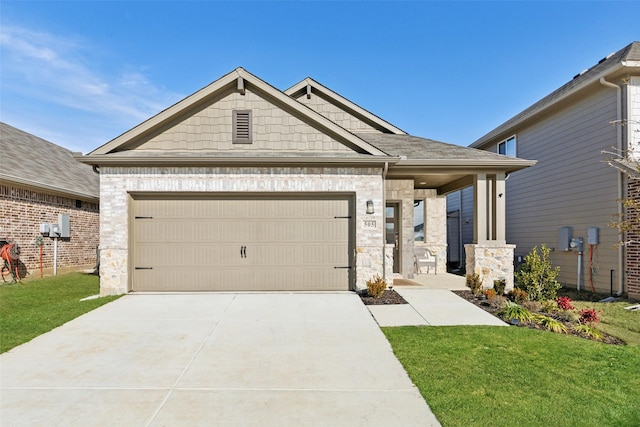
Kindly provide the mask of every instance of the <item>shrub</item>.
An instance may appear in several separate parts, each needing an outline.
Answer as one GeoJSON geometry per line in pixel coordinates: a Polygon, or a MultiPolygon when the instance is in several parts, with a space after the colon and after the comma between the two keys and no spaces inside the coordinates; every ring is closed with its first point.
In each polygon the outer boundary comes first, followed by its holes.
{"type": "Polygon", "coordinates": [[[534,317],[527,309],[513,302],[509,302],[498,312],[499,316],[508,321],[516,320],[520,322],[529,322],[533,321],[534,317]]]}
{"type": "Polygon", "coordinates": [[[387,287],[387,283],[377,274],[376,276],[366,282],[368,293],[368,295],[378,299],[383,293],[387,287]]]}
{"type": "Polygon", "coordinates": [[[518,269],[515,274],[515,287],[525,290],[528,294],[528,299],[537,301],[547,299],[555,299],[557,291],[560,289],[561,285],[556,279],[560,271],[560,267],[553,268],[549,259],[550,250],[547,246],[543,244],[539,254],[537,246],[526,256],[524,262],[518,269]]]}
{"type": "Polygon", "coordinates": [[[505,279],[501,279],[499,280],[494,280],[494,289],[497,295],[504,295],[504,293],[506,285],[506,281],[505,279]]]}
{"type": "Polygon", "coordinates": [[[541,303],[537,301],[524,301],[520,304],[527,309],[532,312],[537,312],[541,311],[542,307],[541,303]]]}
{"type": "Polygon", "coordinates": [[[602,340],[604,337],[602,333],[594,327],[588,324],[579,324],[575,326],[574,325],[573,330],[586,337],[598,340],[602,340]]]}
{"type": "Polygon", "coordinates": [[[564,310],[559,312],[555,315],[559,320],[571,323],[577,323],[579,319],[579,315],[574,311],[568,310],[564,310]]]}
{"type": "Polygon", "coordinates": [[[507,298],[512,301],[517,303],[521,303],[528,299],[528,293],[521,289],[515,288],[507,294],[507,298]]]}
{"type": "Polygon", "coordinates": [[[566,326],[561,322],[553,318],[547,316],[541,315],[535,316],[535,321],[546,329],[553,332],[558,333],[567,333],[568,331],[566,326]]]}
{"type": "Polygon", "coordinates": [[[556,301],[554,300],[545,300],[541,302],[542,307],[542,311],[546,313],[552,313],[557,311],[558,309],[558,305],[556,301]]]}
{"type": "Polygon", "coordinates": [[[482,282],[480,276],[476,273],[472,274],[468,274],[466,277],[466,286],[470,288],[473,294],[476,295],[479,293],[482,286],[482,282]]]}
{"type": "Polygon", "coordinates": [[[496,291],[493,289],[486,289],[481,292],[486,296],[486,298],[490,300],[495,298],[496,296],[496,291]]]}
{"type": "Polygon", "coordinates": [[[598,313],[601,313],[601,311],[596,312],[595,309],[581,309],[580,314],[579,323],[584,324],[594,325],[600,321],[600,319],[598,313]]]}
{"type": "Polygon", "coordinates": [[[557,305],[560,309],[565,310],[573,310],[576,308],[572,305],[572,301],[571,298],[567,297],[559,297],[557,298],[556,299],[557,305]]]}

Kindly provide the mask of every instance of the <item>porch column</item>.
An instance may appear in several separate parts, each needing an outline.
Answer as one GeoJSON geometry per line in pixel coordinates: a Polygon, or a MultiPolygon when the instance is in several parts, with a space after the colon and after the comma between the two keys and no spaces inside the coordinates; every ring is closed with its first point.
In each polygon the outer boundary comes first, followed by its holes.
{"type": "Polygon", "coordinates": [[[492,239],[498,242],[506,243],[506,192],[505,173],[501,172],[496,174],[492,182],[492,210],[493,214],[492,223],[492,239]]]}
{"type": "Polygon", "coordinates": [[[478,173],[474,179],[474,203],[475,207],[474,228],[474,244],[465,245],[467,272],[471,274],[475,273],[480,276],[484,288],[492,288],[495,280],[506,280],[506,290],[513,288],[513,257],[515,246],[506,244],[506,197],[505,172],[499,172],[494,174],[478,173]]]}
{"type": "Polygon", "coordinates": [[[488,240],[487,217],[487,175],[484,173],[478,173],[474,178],[474,243],[482,243],[488,240]]]}

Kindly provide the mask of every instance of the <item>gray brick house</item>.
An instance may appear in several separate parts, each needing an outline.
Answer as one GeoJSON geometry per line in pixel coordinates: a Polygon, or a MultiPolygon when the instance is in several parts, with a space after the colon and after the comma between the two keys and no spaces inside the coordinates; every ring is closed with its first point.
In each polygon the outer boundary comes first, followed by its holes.
{"type": "Polygon", "coordinates": [[[427,247],[438,255],[437,272],[446,272],[446,194],[471,184],[476,188],[477,210],[474,267],[489,280],[511,277],[513,248],[504,237],[504,175],[531,166],[535,162],[444,143],[410,135],[309,78],[282,92],[241,68],[237,69],[77,160],[99,168],[101,196],[101,295],[140,291],[285,290],[357,290],[365,287],[365,282],[377,274],[389,280],[395,277],[413,278],[415,248],[427,247]]]}

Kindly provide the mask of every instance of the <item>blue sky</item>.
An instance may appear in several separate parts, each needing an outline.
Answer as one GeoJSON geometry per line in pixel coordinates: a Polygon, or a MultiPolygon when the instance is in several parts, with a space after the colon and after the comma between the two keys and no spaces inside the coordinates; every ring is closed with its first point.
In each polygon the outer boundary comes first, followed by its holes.
{"type": "Polygon", "coordinates": [[[239,66],[283,90],[309,76],[411,134],[466,146],[609,54],[640,38],[640,2],[338,2],[195,2],[0,1],[0,120],[72,150],[87,153],[239,66]]]}

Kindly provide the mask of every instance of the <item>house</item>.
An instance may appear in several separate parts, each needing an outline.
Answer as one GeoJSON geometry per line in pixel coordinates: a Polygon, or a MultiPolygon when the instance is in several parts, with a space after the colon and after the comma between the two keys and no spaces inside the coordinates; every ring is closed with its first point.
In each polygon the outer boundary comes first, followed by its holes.
{"type": "Polygon", "coordinates": [[[92,168],[76,161],[71,151],[4,123],[0,123],[0,240],[15,242],[21,249],[19,264],[21,277],[28,275],[40,276],[40,249],[35,240],[42,236],[40,229],[41,224],[58,224],[60,215],[68,216],[70,236],[55,239],[45,236],[42,241],[42,261],[43,273],[49,274],[55,269],[59,271],[92,268],[96,266],[96,251],[99,239],[99,175],[93,172],[92,168]]]}
{"type": "MultiPolygon", "coordinates": [[[[507,155],[538,159],[538,165],[508,178],[506,212],[507,218],[506,239],[517,246],[516,257],[523,257],[535,246],[545,244],[553,249],[550,261],[561,268],[559,279],[564,285],[602,292],[628,292],[630,297],[640,299],[640,251],[637,243],[626,247],[616,246],[619,236],[608,224],[622,208],[619,199],[634,194],[632,190],[637,183],[606,162],[617,153],[627,153],[630,160],[640,161],[640,42],[634,42],[601,60],[594,66],[578,74],[569,82],[472,143],[470,147],[507,155]],[[569,248],[571,239],[581,239],[583,252],[569,248]]],[[[462,245],[470,241],[473,225],[469,220],[473,215],[473,190],[469,188],[448,196],[447,204],[450,241],[449,262],[454,265],[463,262],[462,245]]],[[[573,249],[580,249],[576,240],[573,249]]]]}
{"type": "Polygon", "coordinates": [[[366,288],[366,281],[378,275],[389,281],[397,277],[412,278],[415,272],[414,253],[416,247],[427,247],[443,260],[436,270],[445,273],[446,233],[445,194],[476,182],[480,206],[493,207],[479,212],[477,221],[488,225],[479,232],[476,263],[487,275],[508,276],[514,247],[504,240],[503,192],[504,177],[535,162],[416,137],[405,132],[309,78],[284,91],[279,90],[240,67],[77,160],[99,169],[101,196],[101,295],[140,291],[295,290],[358,290],[366,288]],[[421,231],[416,242],[415,227],[421,231]],[[500,189],[488,193],[487,187],[500,189]]]}

